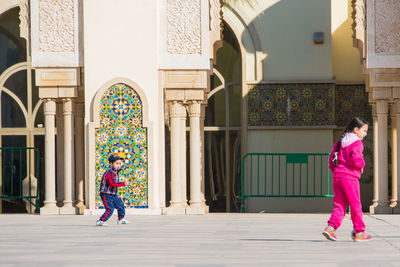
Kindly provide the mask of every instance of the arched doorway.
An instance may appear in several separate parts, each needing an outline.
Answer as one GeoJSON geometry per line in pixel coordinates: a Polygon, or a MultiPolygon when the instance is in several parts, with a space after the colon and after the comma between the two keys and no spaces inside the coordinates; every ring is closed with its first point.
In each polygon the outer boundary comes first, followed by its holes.
{"type": "MultiPolygon", "coordinates": [[[[20,8],[16,7],[0,14],[0,92],[1,96],[0,103],[1,108],[0,123],[0,147],[35,147],[39,149],[41,157],[39,166],[40,172],[40,177],[43,177],[44,135],[44,120],[42,106],[42,102],[39,98],[38,89],[35,85],[34,77],[30,62],[29,51],[30,45],[28,41],[20,37],[19,16],[20,8]]],[[[14,157],[12,161],[2,160],[4,184],[0,178],[0,194],[7,195],[12,186],[8,183],[12,183],[14,189],[19,191],[12,193],[22,193],[23,187],[21,183],[29,176],[36,184],[35,169],[28,166],[34,166],[35,156],[22,153],[14,157]],[[7,170],[21,168],[18,179],[12,182],[8,180],[11,175],[7,175],[7,170]],[[32,162],[27,163],[27,159],[32,162]]],[[[8,200],[0,200],[0,212],[33,212],[30,205],[25,205],[21,199],[10,199],[8,200]]],[[[40,195],[40,199],[43,199],[44,192],[43,189],[44,180],[42,179],[39,186],[41,188],[40,195]]],[[[2,154],[3,160],[9,156],[2,154]]]]}
{"type": "Polygon", "coordinates": [[[241,128],[242,77],[242,61],[240,48],[237,38],[228,24],[224,22],[223,39],[223,46],[217,52],[213,75],[211,77],[211,89],[208,95],[208,102],[205,113],[204,132],[205,173],[206,195],[207,204],[210,206],[210,211],[223,211],[230,212],[239,211],[239,207],[240,177],[241,140],[240,136],[241,128]]]}
{"type": "Polygon", "coordinates": [[[107,160],[111,153],[120,153],[124,158],[124,164],[120,176],[130,182],[130,186],[123,187],[118,191],[121,198],[127,208],[148,208],[148,145],[147,128],[143,127],[143,104],[141,99],[134,89],[123,83],[117,83],[108,88],[103,95],[100,101],[99,115],[99,127],[96,131],[95,141],[96,145],[95,157],[96,171],[96,208],[104,208],[99,195],[99,187],[102,175],[109,165],[107,160]]]}

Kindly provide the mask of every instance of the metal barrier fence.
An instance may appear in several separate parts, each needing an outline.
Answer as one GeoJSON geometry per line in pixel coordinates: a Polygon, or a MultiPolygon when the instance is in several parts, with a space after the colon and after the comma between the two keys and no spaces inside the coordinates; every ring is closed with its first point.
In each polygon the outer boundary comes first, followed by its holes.
{"type": "Polygon", "coordinates": [[[241,209],[241,212],[245,212],[246,199],[250,197],[333,197],[333,191],[330,187],[330,172],[328,166],[329,153],[246,153],[242,159],[241,209]]]}
{"type": "Polygon", "coordinates": [[[39,166],[40,154],[38,149],[31,147],[0,147],[1,172],[0,187],[0,199],[19,199],[27,201],[31,205],[35,207],[35,212],[39,214],[39,166]]]}

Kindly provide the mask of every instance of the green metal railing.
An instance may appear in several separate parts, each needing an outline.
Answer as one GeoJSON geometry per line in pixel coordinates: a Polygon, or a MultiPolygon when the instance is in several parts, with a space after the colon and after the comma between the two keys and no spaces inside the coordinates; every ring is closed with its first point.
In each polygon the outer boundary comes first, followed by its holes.
{"type": "Polygon", "coordinates": [[[246,153],[242,159],[242,172],[241,195],[241,212],[245,212],[246,200],[250,197],[333,197],[330,186],[330,172],[328,166],[329,153],[246,153]]]}
{"type": "Polygon", "coordinates": [[[35,212],[39,214],[39,166],[40,154],[38,148],[28,147],[0,147],[1,173],[2,174],[0,182],[0,199],[20,199],[25,200],[35,207],[35,212]]]}

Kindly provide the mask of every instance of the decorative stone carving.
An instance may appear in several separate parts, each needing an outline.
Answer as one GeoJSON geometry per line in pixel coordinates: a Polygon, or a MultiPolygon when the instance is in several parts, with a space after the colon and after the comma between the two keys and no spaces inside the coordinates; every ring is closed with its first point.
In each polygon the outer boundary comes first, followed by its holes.
{"type": "Polygon", "coordinates": [[[19,15],[20,23],[19,28],[20,26],[20,35],[21,37],[26,39],[27,41],[29,38],[29,5],[28,0],[20,0],[19,3],[20,10],[19,15]]]}
{"type": "Polygon", "coordinates": [[[352,7],[353,11],[352,14],[353,22],[352,26],[353,32],[353,46],[358,48],[360,52],[360,57],[362,62],[365,57],[365,51],[364,46],[365,42],[366,20],[366,11],[365,0],[352,0],[352,7]]]}
{"type": "Polygon", "coordinates": [[[202,101],[196,100],[192,100],[188,101],[188,110],[189,116],[193,116],[200,117],[201,113],[201,107],[202,101]]]}
{"type": "Polygon", "coordinates": [[[167,50],[169,54],[202,54],[201,43],[201,0],[167,0],[167,50]]]}
{"type": "Polygon", "coordinates": [[[374,24],[376,36],[375,37],[376,46],[375,47],[375,52],[378,54],[400,54],[400,1],[396,0],[376,0],[375,3],[375,24],[374,24]]]}
{"type": "Polygon", "coordinates": [[[222,28],[222,19],[223,15],[222,10],[222,1],[220,0],[210,0],[210,31],[215,31],[220,32],[222,28]]]}
{"type": "Polygon", "coordinates": [[[178,101],[172,100],[174,101],[169,101],[169,110],[170,118],[171,118],[180,117],[178,118],[186,117],[186,110],[182,101],[178,101]]]}
{"type": "Polygon", "coordinates": [[[39,0],[39,47],[41,52],[74,52],[74,0],[39,0]]]}
{"type": "Polygon", "coordinates": [[[210,10],[210,48],[212,52],[211,55],[212,55],[212,59],[214,59],[214,64],[216,64],[216,53],[218,49],[222,47],[223,44],[222,35],[223,26],[222,21],[223,16],[222,7],[222,0],[209,0],[210,10]]]}

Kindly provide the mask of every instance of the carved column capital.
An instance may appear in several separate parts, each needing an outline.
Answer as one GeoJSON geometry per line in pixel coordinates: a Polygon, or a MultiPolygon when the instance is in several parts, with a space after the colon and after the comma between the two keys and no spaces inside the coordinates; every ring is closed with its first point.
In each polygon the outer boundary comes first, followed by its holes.
{"type": "Polygon", "coordinates": [[[55,115],[56,113],[56,104],[55,100],[50,98],[46,98],[44,101],[44,115],[55,115]]]}
{"type": "Polygon", "coordinates": [[[169,110],[170,118],[179,118],[186,117],[186,109],[185,109],[183,101],[177,101],[173,100],[175,101],[169,101],[169,110]]]}
{"type": "Polygon", "coordinates": [[[385,115],[385,117],[388,113],[388,101],[386,100],[378,100],[376,103],[376,111],[378,116],[381,115],[385,115]]]}
{"type": "Polygon", "coordinates": [[[201,115],[201,101],[188,101],[188,106],[189,116],[192,117],[200,117],[201,115]]]}
{"type": "Polygon", "coordinates": [[[63,115],[72,115],[73,109],[73,103],[71,99],[72,98],[64,98],[62,99],[63,105],[63,115]]]}
{"type": "Polygon", "coordinates": [[[396,118],[396,116],[400,115],[400,104],[398,100],[395,101],[390,103],[390,115],[392,119],[396,118]]]}

